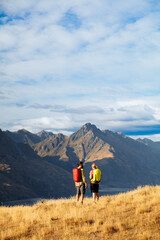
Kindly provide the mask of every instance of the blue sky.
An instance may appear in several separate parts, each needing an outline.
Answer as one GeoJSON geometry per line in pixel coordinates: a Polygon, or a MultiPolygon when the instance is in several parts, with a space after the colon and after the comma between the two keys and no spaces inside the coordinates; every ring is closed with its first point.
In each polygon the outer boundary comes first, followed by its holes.
{"type": "Polygon", "coordinates": [[[55,133],[60,132],[68,135],[86,123],[91,122],[101,129],[107,129],[124,133],[135,138],[142,137],[147,137],[160,142],[160,21],[160,2],[152,0],[83,0],[79,1],[75,0],[56,1],[48,0],[7,0],[0,0],[0,81],[1,85],[0,92],[0,104],[1,112],[0,125],[1,129],[14,131],[24,128],[32,132],[38,132],[42,130],[49,130],[55,133]]]}

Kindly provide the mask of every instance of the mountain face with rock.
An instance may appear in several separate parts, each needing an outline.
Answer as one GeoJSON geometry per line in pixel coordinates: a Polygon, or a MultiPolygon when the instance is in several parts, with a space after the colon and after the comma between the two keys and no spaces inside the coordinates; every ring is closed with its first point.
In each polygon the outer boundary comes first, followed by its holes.
{"type": "MultiPolygon", "coordinates": [[[[50,188],[55,190],[51,197],[62,195],[72,194],[75,190],[73,185],[72,172],[72,168],[75,167],[78,161],[84,161],[87,181],[89,182],[88,176],[92,162],[96,163],[102,172],[101,188],[110,187],[135,187],[139,185],[151,185],[160,184],[160,157],[159,142],[153,142],[149,140],[134,140],[120,133],[113,132],[108,130],[102,131],[92,124],[88,123],[70,136],[66,136],[62,134],[55,134],[43,131],[37,134],[33,134],[25,130],[21,130],[17,132],[1,132],[1,138],[6,140],[6,146],[12,145],[16,147],[17,151],[13,154],[8,147],[0,158],[0,177],[3,173],[3,178],[1,178],[2,186],[7,190],[6,183],[14,186],[17,182],[23,186],[27,186],[28,192],[34,182],[34,176],[30,182],[33,183],[28,186],[29,182],[27,176],[30,176],[34,175],[33,169],[35,170],[37,175],[36,182],[40,184],[41,192],[34,194],[39,196],[43,193],[43,197],[46,193],[44,190],[49,182],[50,188]],[[42,172],[45,172],[45,178],[41,179],[42,172]],[[21,173],[25,171],[26,179],[22,178],[23,174],[21,173]],[[56,184],[58,184],[59,188],[55,188],[56,184]],[[66,188],[70,186],[70,190],[66,188]]],[[[35,189],[34,187],[33,192],[34,193],[35,189]]]]}
{"type": "Polygon", "coordinates": [[[6,131],[7,136],[8,136],[14,141],[18,143],[22,143],[29,144],[32,148],[34,145],[34,144],[38,143],[44,140],[49,137],[54,135],[53,133],[49,132],[42,131],[36,134],[31,133],[28,131],[24,129],[23,129],[21,130],[20,130],[16,132],[14,132],[6,131]]]}
{"type": "Polygon", "coordinates": [[[146,138],[142,139],[141,140],[140,138],[136,140],[142,143],[151,148],[155,149],[160,152],[160,141],[156,142],[155,142],[151,140],[146,138]]]}
{"type": "Polygon", "coordinates": [[[59,156],[59,160],[67,161],[69,162],[73,157],[78,160],[82,161],[85,160],[85,163],[103,159],[105,157],[109,158],[113,158],[113,154],[112,152],[113,150],[109,144],[103,140],[102,136],[103,134],[100,130],[93,125],[89,124],[85,124],[80,130],[73,134],[69,137],[62,135],[64,134],[59,134],[55,135],[50,138],[43,141],[39,143],[35,144],[34,149],[37,153],[38,155],[43,157],[47,156],[51,156],[54,157],[59,156]]]}
{"type": "Polygon", "coordinates": [[[5,201],[32,198],[51,198],[49,197],[57,198],[64,197],[68,196],[69,197],[74,194],[74,186],[72,183],[72,176],[69,172],[54,165],[46,161],[37,155],[35,151],[27,144],[14,142],[12,139],[7,136],[4,132],[0,131],[0,201],[5,201]]]}

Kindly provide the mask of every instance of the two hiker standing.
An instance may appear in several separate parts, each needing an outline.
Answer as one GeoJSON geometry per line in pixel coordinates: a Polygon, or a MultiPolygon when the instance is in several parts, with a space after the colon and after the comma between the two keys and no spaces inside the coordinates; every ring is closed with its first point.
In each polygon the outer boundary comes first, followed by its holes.
{"type": "MultiPolygon", "coordinates": [[[[81,195],[81,202],[83,205],[83,202],[85,191],[87,187],[86,179],[85,176],[85,172],[83,166],[83,162],[79,162],[78,164],[78,168],[74,168],[73,171],[73,178],[75,182],[75,184],[77,191],[76,198],[76,202],[78,202],[81,195]]],[[[90,172],[90,182],[91,192],[93,195],[93,199],[94,201],[99,200],[99,183],[101,179],[101,172],[98,168],[94,162],[92,165],[92,169],[90,172]]]]}

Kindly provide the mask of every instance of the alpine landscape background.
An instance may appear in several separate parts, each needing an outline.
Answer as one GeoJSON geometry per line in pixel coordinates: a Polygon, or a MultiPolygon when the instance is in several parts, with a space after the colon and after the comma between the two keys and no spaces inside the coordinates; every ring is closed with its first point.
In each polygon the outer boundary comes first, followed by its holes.
{"type": "Polygon", "coordinates": [[[96,163],[102,172],[101,189],[108,187],[117,188],[135,188],[140,185],[153,185],[160,184],[160,142],[154,142],[148,139],[139,139],[135,140],[120,133],[107,130],[102,131],[91,123],[87,123],[69,137],[62,134],[55,134],[43,131],[39,133],[34,134],[23,129],[16,132],[4,131],[0,131],[0,200],[1,202],[31,198],[52,198],[69,197],[75,195],[75,189],[72,174],[72,169],[76,166],[78,161],[84,161],[87,181],[90,182],[88,177],[92,162],[96,163]]]}

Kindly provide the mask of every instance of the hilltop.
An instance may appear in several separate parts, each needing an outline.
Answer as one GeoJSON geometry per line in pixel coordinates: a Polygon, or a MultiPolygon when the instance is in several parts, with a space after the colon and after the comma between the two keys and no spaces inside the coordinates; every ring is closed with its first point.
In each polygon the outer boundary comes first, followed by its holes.
{"type": "Polygon", "coordinates": [[[19,239],[24,240],[33,240],[37,239],[50,240],[56,240],[60,239],[65,240],[94,240],[98,239],[107,240],[160,240],[160,186],[153,187],[147,186],[143,188],[140,187],[133,191],[113,196],[104,196],[100,198],[99,202],[93,203],[91,198],[86,198],[83,205],[75,203],[75,198],[68,199],[50,200],[44,200],[32,206],[0,207],[0,224],[1,228],[0,237],[1,240],[10,240],[8,239],[17,240],[19,239]]]}

